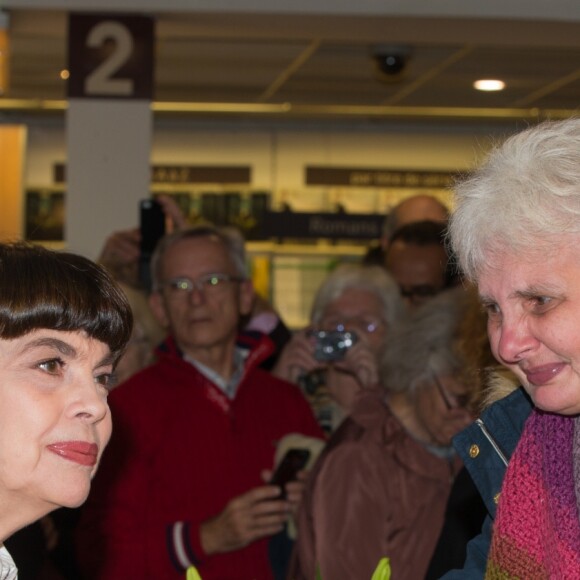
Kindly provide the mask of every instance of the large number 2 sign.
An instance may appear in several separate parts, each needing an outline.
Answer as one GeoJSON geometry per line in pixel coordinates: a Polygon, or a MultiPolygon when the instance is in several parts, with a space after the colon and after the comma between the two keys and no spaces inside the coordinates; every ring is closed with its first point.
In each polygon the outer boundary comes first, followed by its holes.
{"type": "Polygon", "coordinates": [[[87,45],[91,48],[99,49],[112,40],[114,44],[114,49],[94,71],[88,75],[85,81],[85,95],[120,95],[127,96],[133,94],[133,80],[123,78],[114,78],[114,76],[128,61],[133,52],[134,46],[133,38],[127,27],[119,22],[111,21],[103,21],[95,26],[90,32],[87,38],[87,45]]]}
{"type": "Polygon", "coordinates": [[[125,16],[81,13],[69,15],[69,75],[68,96],[72,98],[110,98],[133,99],[151,99],[153,82],[153,23],[150,18],[139,16],[125,16]]]}

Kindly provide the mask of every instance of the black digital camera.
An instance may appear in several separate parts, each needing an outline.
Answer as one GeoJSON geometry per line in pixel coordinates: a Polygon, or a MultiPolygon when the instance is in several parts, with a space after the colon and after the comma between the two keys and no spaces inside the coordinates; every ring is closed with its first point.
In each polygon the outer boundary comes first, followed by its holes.
{"type": "Polygon", "coordinates": [[[314,353],[314,357],[317,361],[324,362],[330,362],[342,360],[345,356],[348,349],[352,347],[357,342],[358,336],[352,332],[333,330],[335,331],[313,331],[312,334],[316,339],[314,353]]]}

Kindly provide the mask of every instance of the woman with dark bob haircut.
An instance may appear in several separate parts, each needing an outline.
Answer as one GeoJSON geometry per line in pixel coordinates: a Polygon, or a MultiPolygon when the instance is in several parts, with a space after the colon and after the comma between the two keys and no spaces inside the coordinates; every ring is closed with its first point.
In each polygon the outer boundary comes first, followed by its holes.
{"type": "Polygon", "coordinates": [[[132,325],[132,315],[125,297],[105,271],[87,259],[70,253],[60,253],[22,243],[0,244],[0,578],[10,580],[17,577],[16,566],[2,543],[11,534],[61,506],[76,507],[83,503],[89,493],[90,483],[111,433],[111,420],[106,395],[113,381],[113,370],[129,339],[132,325]]]}

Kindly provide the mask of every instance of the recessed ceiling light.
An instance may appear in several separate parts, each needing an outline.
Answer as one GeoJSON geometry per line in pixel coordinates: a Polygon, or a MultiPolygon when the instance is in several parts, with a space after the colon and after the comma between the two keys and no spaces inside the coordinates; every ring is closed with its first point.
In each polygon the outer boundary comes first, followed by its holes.
{"type": "Polygon", "coordinates": [[[63,69],[60,73],[60,78],[63,80],[67,80],[69,77],[69,72],[67,69],[63,69]]]}
{"type": "Polygon", "coordinates": [[[495,79],[482,79],[475,81],[473,85],[475,89],[482,91],[500,91],[505,88],[505,84],[503,81],[495,79]]]}

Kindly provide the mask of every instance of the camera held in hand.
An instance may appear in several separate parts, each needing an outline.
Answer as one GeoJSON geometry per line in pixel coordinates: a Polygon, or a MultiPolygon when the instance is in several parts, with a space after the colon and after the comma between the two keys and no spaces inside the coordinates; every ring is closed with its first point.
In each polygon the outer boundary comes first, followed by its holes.
{"type": "Polygon", "coordinates": [[[353,332],[333,330],[329,331],[320,330],[318,331],[312,331],[311,336],[315,337],[314,357],[317,361],[324,362],[334,362],[343,360],[346,355],[347,350],[353,346],[358,340],[358,336],[353,332]]]}

